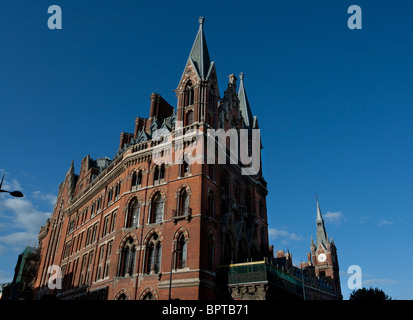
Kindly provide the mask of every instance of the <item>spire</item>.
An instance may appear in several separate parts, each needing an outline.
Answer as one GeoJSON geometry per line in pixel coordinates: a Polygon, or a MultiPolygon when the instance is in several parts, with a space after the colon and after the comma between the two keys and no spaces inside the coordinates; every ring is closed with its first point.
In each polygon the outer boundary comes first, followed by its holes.
{"type": "Polygon", "coordinates": [[[318,200],[318,195],[316,195],[317,207],[317,216],[316,220],[317,230],[317,248],[321,242],[325,249],[328,242],[328,239],[325,227],[323,218],[322,217],[321,211],[318,200]]]}
{"type": "Polygon", "coordinates": [[[193,61],[199,75],[203,79],[207,78],[211,63],[204,33],[203,26],[205,19],[203,16],[198,19],[199,23],[199,29],[192,47],[189,57],[193,61]]]}
{"type": "Polygon", "coordinates": [[[238,95],[238,97],[240,101],[240,109],[243,119],[246,128],[247,128],[251,129],[253,124],[253,118],[248,99],[246,93],[244,85],[244,73],[241,72],[239,75],[240,79],[240,85],[238,95]]]}
{"type": "Polygon", "coordinates": [[[316,195],[317,207],[317,219],[315,220],[319,221],[323,221],[323,220],[321,212],[319,205],[318,199],[318,195],[316,195]]]}

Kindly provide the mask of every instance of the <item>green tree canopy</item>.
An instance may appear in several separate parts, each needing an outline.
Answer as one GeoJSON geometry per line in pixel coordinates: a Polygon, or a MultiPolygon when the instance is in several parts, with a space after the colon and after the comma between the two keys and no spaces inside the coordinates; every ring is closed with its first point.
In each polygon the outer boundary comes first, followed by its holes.
{"type": "Polygon", "coordinates": [[[393,299],[386,294],[381,289],[377,288],[377,287],[373,289],[371,286],[369,289],[365,288],[357,289],[358,290],[353,290],[350,295],[349,300],[354,300],[352,301],[359,300],[391,300],[393,299]]]}

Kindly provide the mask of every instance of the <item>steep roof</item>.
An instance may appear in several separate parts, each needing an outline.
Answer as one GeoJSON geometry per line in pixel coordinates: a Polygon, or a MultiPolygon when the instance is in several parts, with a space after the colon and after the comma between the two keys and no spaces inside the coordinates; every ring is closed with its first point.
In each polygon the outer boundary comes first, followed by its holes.
{"type": "Polygon", "coordinates": [[[204,17],[200,17],[198,21],[199,21],[199,29],[192,47],[189,57],[193,62],[195,66],[200,77],[204,79],[208,77],[209,70],[211,66],[211,62],[208,50],[204,33],[203,26],[205,19],[204,17]]]}
{"type": "MultiPolygon", "coordinates": [[[[238,96],[240,103],[240,110],[243,118],[244,124],[246,128],[252,129],[254,120],[252,114],[251,110],[247,96],[244,85],[244,74],[240,72],[239,78],[240,76],[240,85],[239,89],[238,96]]],[[[255,119],[256,123],[257,119],[255,119]]]]}
{"type": "Polygon", "coordinates": [[[326,249],[326,245],[328,241],[328,237],[326,231],[323,218],[322,216],[320,207],[318,201],[318,197],[317,200],[317,216],[316,220],[317,228],[317,248],[320,244],[321,243],[326,249]]]}

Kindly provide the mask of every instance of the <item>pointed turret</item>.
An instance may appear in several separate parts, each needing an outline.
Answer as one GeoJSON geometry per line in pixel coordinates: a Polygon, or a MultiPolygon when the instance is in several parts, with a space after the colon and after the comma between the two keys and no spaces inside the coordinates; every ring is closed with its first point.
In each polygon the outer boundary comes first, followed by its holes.
{"type": "Polygon", "coordinates": [[[322,217],[321,211],[318,200],[318,197],[316,197],[317,199],[317,216],[316,220],[317,228],[317,240],[316,238],[317,244],[317,248],[320,244],[321,243],[326,249],[326,244],[328,243],[328,239],[325,227],[323,218],[322,217]]]}
{"type": "Polygon", "coordinates": [[[252,129],[255,121],[256,123],[257,121],[255,117],[255,119],[253,118],[251,110],[247,96],[244,85],[244,74],[240,72],[239,78],[240,76],[240,84],[239,89],[238,96],[240,103],[240,107],[241,115],[242,115],[245,128],[252,129]]]}
{"type": "Polygon", "coordinates": [[[70,202],[72,198],[74,193],[75,187],[77,181],[77,177],[74,172],[74,160],[72,160],[68,171],[66,174],[65,180],[65,184],[67,189],[68,195],[68,201],[70,202]]]}
{"type": "Polygon", "coordinates": [[[212,65],[209,54],[203,29],[203,26],[205,19],[204,17],[200,17],[198,21],[199,21],[199,28],[188,59],[192,60],[201,79],[206,79],[208,75],[210,67],[212,65]]]}

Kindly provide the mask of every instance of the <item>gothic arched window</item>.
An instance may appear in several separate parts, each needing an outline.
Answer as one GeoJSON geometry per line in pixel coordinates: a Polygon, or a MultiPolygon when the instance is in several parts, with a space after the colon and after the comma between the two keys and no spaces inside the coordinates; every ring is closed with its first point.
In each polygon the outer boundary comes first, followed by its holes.
{"type": "Polygon", "coordinates": [[[194,89],[191,81],[189,81],[186,86],[185,88],[184,99],[184,107],[192,105],[194,102],[194,89]]]}
{"type": "Polygon", "coordinates": [[[160,192],[158,192],[153,198],[151,205],[151,213],[149,223],[158,223],[162,221],[164,208],[164,200],[160,192]]]}
{"type": "Polygon", "coordinates": [[[133,172],[132,177],[131,189],[133,190],[134,189],[139,188],[141,187],[142,179],[142,170],[137,171],[139,172],[133,172]]]}
{"type": "Polygon", "coordinates": [[[146,249],[146,263],[145,270],[147,274],[156,274],[160,272],[161,258],[162,250],[162,246],[161,242],[157,233],[154,233],[150,239],[149,240],[146,249]]]}
{"type": "Polygon", "coordinates": [[[181,233],[176,244],[176,258],[175,269],[181,269],[186,267],[187,246],[186,240],[184,235],[185,234],[181,233]]]}
{"type": "Polygon", "coordinates": [[[189,174],[189,169],[190,169],[188,161],[187,161],[184,156],[184,159],[183,157],[182,161],[180,169],[180,176],[183,177],[184,177],[189,174]]]}
{"type": "Polygon", "coordinates": [[[215,242],[212,235],[210,234],[209,234],[207,242],[207,270],[212,271],[214,271],[214,265],[215,247],[215,242]]]}
{"type": "Polygon", "coordinates": [[[187,192],[186,189],[184,189],[180,192],[179,196],[179,200],[178,205],[179,215],[184,216],[188,215],[189,201],[189,197],[187,192]]]}
{"type": "Polygon", "coordinates": [[[211,189],[208,193],[208,216],[211,216],[209,217],[214,218],[215,216],[215,198],[214,193],[211,189]]]}
{"type": "Polygon", "coordinates": [[[186,121],[185,125],[187,126],[192,124],[194,120],[194,114],[192,110],[189,110],[186,114],[186,121]]]}
{"type": "Polygon", "coordinates": [[[139,223],[139,219],[140,209],[139,203],[137,199],[134,199],[129,206],[127,211],[127,215],[126,220],[125,227],[137,227],[139,223]]]}
{"type": "Polygon", "coordinates": [[[134,269],[135,263],[136,249],[133,238],[131,236],[125,243],[122,248],[121,255],[120,263],[119,276],[122,277],[132,276],[134,269]]]}

